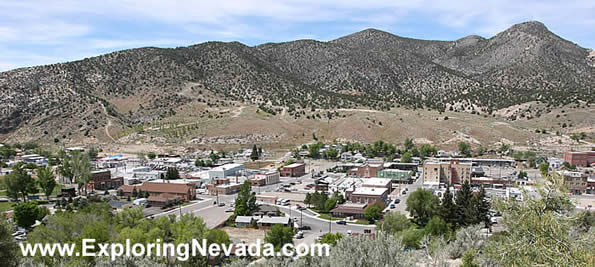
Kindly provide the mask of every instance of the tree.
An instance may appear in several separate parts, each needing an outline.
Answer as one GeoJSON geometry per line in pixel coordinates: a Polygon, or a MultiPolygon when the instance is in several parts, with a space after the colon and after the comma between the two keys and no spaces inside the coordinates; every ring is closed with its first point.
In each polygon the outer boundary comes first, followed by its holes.
{"type": "Polygon", "coordinates": [[[64,178],[67,178],[71,185],[73,182],[74,176],[70,159],[66,154],[63,159],[62,165],[59,166],[59,171],[60,175],[64,178]]]}
{"type": "Polygon", "coordinates": [[[428,223],[424,228],[425,233],[436,237],[447,234],[449,232],[449,228],[446,222],[441,218],[437,216],[434,216],[428,223]]]}
{"type": "Polygon", "coordinates": [[[407,200],[407,205],[406,209],[414,218],[417,224],[421,226],[425,226],[428,222],[434,215],[438,215],[439,205],[439,198],[430,191],[419,188],[411,194],[407,200]]]}
{"type": "Polygon", "coordinates": [[[339,233],[334,233],[336,234],[330,233],[326,233],[321,236],[320,244],[328,244],[332,246],[336,246],[337,242],[343,238],[343,234],[339,233]]]}
{"type": "Polygon", "coordinates": [[[15,156],[16,155],[16,151],[8,146],[3,146],[1,147],[0,148],[0,158],[3,159],[9,159],[15,156]]]}
{"type": "Polygon", "coordinates": [[[219,156],[212,151],[211,151],[209,156],[212,162],[217,162],[219,158],[219,156]]]}
{"type": "Polygon", "coordinates": [[[330,160],[333,160],[337,159],[338,155],[338,151],[334,148],[329,148],[329,149],[325,151],[326,158],[330,160]]]}
{"type": "Polygon", "coordinates": [[[460,154],[466,157],[471,157],[471,146],[469,143],[465,142],[459,142],[458,145],[458,149],[460,154]]]}
{"type": "Polygon", "coordinates": [[[428,157],[436,154],[437,153],[437,149],[429,144],[424,144],[420,147],[419,151],[421,156],[424,157],[428,157]]]}
{"type": "Polygon", "coordinates": [[[410,150],[415,146],[412,139],[410,138],[406,138],[404,142],[404,147],[406,151],[409,151],[410,150]]]}
{"type": "Polygon", "coordinates": [[[382,210],[376,205],[370,205],[372,206],[368,206],[364,211],[364,217],[370,221],[374,221],[379,219],[382,218],[382,210]]]}
{"type": "Polygon", "coordinates": [[[472,248],[465,252],[462,259],[462,263],[461,267],[479,267],[480,265],[476,263],[475,262],[475,249],[472,248]]]}
{"type": "Polygon", "coordinates": [[[96,148],[94,147],[90,147],[88,151],[87,150],[87,155],[89,159],[94,160],[97,158],[98,154],[98,152],[96,148]]]}
{"type": "Polygon", "coordinates": [[[410,152],[406,152],[402,154],[400,161],[402,163],[411,163],[412,161],[412,157],[410,152]]]}
{"type": "Polygon", "coordinates": [[[57,185],[54,174],[53,174],[52,170],[48,167],[44,168],[41,168],[38,173],[38,177],[39,183],[40,186],[49,201],[50,196],[57,185]]]}
{"type": "Polygon", "coordinates": [[[91,172],[93,168],[88,158],[80,153],[74,153],[72,160],[72,171],[75,180],[79,186],[79,194],[80,192],[81,186],[84,190],[85,196],[87,193],[87,186],[91,178],[91,172]]]}
{"type": "Polygon", "coordinates": [[[376,229],[385,232],[393,234],[400,232],[409,228],[413,226],[413,223],[404,215],[399,212],[395,212],[391,211],[385,215],[383,220],[379,222],[376,229]]]}
{"type": "Polygon", "coordinates": [[[528,175],[527,172],[523,171],[519,171],[519,174],[518,172],[517,178],[522,180],[523,179],[527,179],[528,175]]]}
{"type": "Polygon", "coordinates": [[[11,267],[15,267],[19,265],[19,259],[20,251],[18,250],[18,246],[12,235],[14,231],[14,226],[4,217],[0,215],[0,262],[2,262],[3,266],[11,267]]]}
{"type": "Polygon", "coordinates": [[[28,202],[21,202],[16,204],[14,210],[14,218],[17,225],[24,228],[30,228],[34,224],[36,220],[41,220],[46,214],[45,210],[40,209],[36,201],[30,201],[28,202]]]}
{"type": "Polygon", "coordinates": [[[489,226],[490,222],[488,215],[489,215],[490,205],[488,201],[486,200],[486,196],[485,189],[481,186],[479,193],[473,195],[470,208],[472,208],[474,213],[475,217],[472,224],[484,223],[485,226],[489,226]]]}
{"type": "Polygon", "coordinates": [[[467,226],[473,224],[475,221],[475,215],[473,211],[472,200],[472,193],[470,185],[468,180],[465,180],[460,190],[457,191],[455,201],[457,220],[457,225],[462,226],[467,226]]]}
{"type": "Polygon", "coordinates": [[[133,198],[137,198],[138,194],[138,192],[136,188],[137,187],[134,187],[131,193],[131,195],[133,198]]]}
{"type": "Polygon", "coordinates": [[[580,218],[584,216],[584,212],[577,212],[564,184],[564,178],[554,173],[545,177],[544,182],[537,184],[537,194],[529,194],[523,191],[523,201],[513,200],[495,200],[495,208],[503,213],[502,222],[506,231],[500,235],[491,237],[483,253],[497,261],[497,265],[508,266],[526,266],[530,265],[553,266],[592,266],[595,261],[594,251],[595,247],[593,240],[595,236],[591,225],[586,227],[580,218]]]}
{"type": "Polygon", "coordinates": [[[337,200],[333,198],[330,198],[326,200],[324,204],[324,212],[329,212],[336,207],[337,201],[337,200]]]}
{"type": "Polygon", "coordinates": [[[250,181],[246,181],[240,186],[240,190],[237,197],[235,201],[235,205],[234,216],[250,216],[257,208],[256,201],[256,197],[252,190],[250,181]]]}
{"type": "Polygon", "coordinates": [[[543,177],[547,176],[549,169],[549,164],[547,163],[542,163],[539,165],[539,169],[541,173],[541,174],[543,177]]]}
{"type": "Polygon", "coordinates": [[[309,206],[311,204],[312,200],[312,196],[308,191],[308,194],[307,192],[304,200],[304,204],[309,206]]]}
{"type": "Polygon", "coordinates": [[[256,145],[253,145],[253,147],[250,155],[250,159],[253,161],[255,161],[259,159],[258,150],[256,145]]]}
{"type": "Polygon", "coordinates": [[[449,187],[447,185],[447,187],[443,195],[443,197],[440,206],[440,217],[443,219],[453,228],[456,226],[457,219],[456,208],[455,204],[453,201],[453,197],[449,187]]]}
{"type": "Polygon", "coordinates": [[[156,154],[153,152],[149,152],[147,155],[147,157],[151,160],[152,160],[156,158],[156,154]]]}
{"type": "Polygon", "coordinates": [[[175,180],[180,179],[179,171],[174,167],[168,167],[166,173],[165,179],[168,180],[175,180]]]}
{"type": "Polygon", "coordinates": [[[275,251],[279,251],[285,244],[293,244],[293,230],[289,227],[285,227],[278,224],[274,224],[266,234],[264,241],[273,245],[275,250],[275,251]]]}
{"type": "Polygon", "coordinates": [[[322,146],[321,142],[316,144],[313,144],[308,147],[310,157],[315,158],[319,158],[320,156],[320,149],[322,146]]]}
{"type": "Polygon", "coordinates": [[[6,188],[6,192],[8,197],[15,199],[22,198],[23,201],[26,201],[29,194],[37,193],[38,189],[35,180],[27,172],[24,168],[22,161],[13,166],[12,170],[9,174],[5,176],[4,181],[6,188]]]}

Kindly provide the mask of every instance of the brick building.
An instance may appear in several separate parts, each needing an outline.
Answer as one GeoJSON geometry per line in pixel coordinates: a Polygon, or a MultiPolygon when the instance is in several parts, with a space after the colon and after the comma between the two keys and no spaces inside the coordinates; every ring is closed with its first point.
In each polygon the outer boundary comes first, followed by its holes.
{"type": "Polygon", "coordinates": [[[348,175],[352,176],[369,178],[370,177],[375,177],[378,175],[378,171],[382,170],[383,168],[383,163],[368,163],[364,165],[363,166],[351,169],[348,171],[348,175]]]}
{"type": "Polygon", "coordinates": [[[564,184],[567,186],[569,193],[576,194],[582,194],[586,193],[587,188],[588,176],[580,172],[576,172],[564,171],[562,174],[564,178],[564,184]]]}
{"type": "Polygon", "coordinates": [[[423,180],[424,184],[444,184],[446,185],[463,184],[465,180],[470,181],[471,175],[471,163],[461,163],[455,160],[448,162],[428,162],[423,165],[423,180]]]}
{"type": "Polygon", "coordinates": [[[281,173],[280,175],[284,177],[299,177],[305,175],[305,164],[303,163],[295,163],[288,165],[281,168],[281,173]]]}
{"type": "Polygon", "coordinates": [[[564,152],[563,156],[563,160],[571,164],[571,165],[575,165],[581,167],[588,167],[592,164],[595,163],[595,151],[586,151],[582,152],[564,152]]]}
{"type": "Polygon", "coordinates": [[[87,186],[87,190],[91,191],[94,190],[103,190],[114,189],[118,188],[124,184],[124,180],[123,177],[118,177],[112,178],[110,170],[99,170],[91,172],[91,178],[87,186]]]}
{"type": "Polygon", "coordinates": [[[353,203],[360,204],[373,204],[377,202],[380,203],[386,204],[387,199],[389,190],[385,188],[369,187],[359,187],[354,190],[350,190],[346,191],[346,198],[353,203]]]}
{"type": "Polygon", "coordinates": [[[157,182],[146,182],[141,185],[122,185],[119,190],[121,190],[124,196],[131,196],[135,187],[137,192],[141,191],[150,193],[147,199],[151,205],[160,206],[167,204],[168,201],[183,201],[181,202],[192,200],[196,198],[196,187],[195,183],[179,183],[157,182]]]}

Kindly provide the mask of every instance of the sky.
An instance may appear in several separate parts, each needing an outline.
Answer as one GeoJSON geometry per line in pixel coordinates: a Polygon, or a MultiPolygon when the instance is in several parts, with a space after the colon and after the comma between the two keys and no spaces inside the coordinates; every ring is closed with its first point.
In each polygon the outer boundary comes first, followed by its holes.
{"type": "Polygon", "coordinates": [[[224,0],[206,1],[174,0],[104,0],[100,1],[60,0],[1,0],[0,5],[0,71],[22,67],[63,62],[86,58],[124,49],[150,46],[157,47],[171,47],[186,46],[207,41],[239,41],[248,45],[306,39],[326,41],[369,28],[375,28],[406,37],[439,40],[454,40],[473,34],[488,38],[517,23],[533,20],[541,21],[554,33],[585,48],[595,48],[595,0],[556,1],[544,0],[483,0],[479,1],[465,0],[302,0],[224,0]]]}

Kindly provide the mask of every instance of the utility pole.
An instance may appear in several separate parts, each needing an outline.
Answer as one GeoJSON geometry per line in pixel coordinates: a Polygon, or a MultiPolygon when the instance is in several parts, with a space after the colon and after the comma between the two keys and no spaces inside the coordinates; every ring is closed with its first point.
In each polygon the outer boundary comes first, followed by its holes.
{"type": "Polygon", "coordinates": [[[300,217],[301,215],[300,220],[300,228],[303,228],[303,209],[300,209],[300,217]]]}

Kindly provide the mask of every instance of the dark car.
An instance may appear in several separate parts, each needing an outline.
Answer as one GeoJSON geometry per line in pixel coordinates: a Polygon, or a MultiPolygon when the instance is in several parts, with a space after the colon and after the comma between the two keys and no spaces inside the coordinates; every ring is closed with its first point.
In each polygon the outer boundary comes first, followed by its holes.
{"type": "Polygon", "coordinates": [[[342,225],[346,225],[346,221],[342,220],[340,220],[335,223],[342,225]]]}
{"type": "Polygon", "coordinates": [[[400,199],[395,199],[395,203],[398,204],[400,203],[400,199]]]}
{"type": "Polygon", "coordinates": [[[311,230],[311,227],[306,225],[304,225],[300,227],[299,226],[298,230],[311,230]]]}

